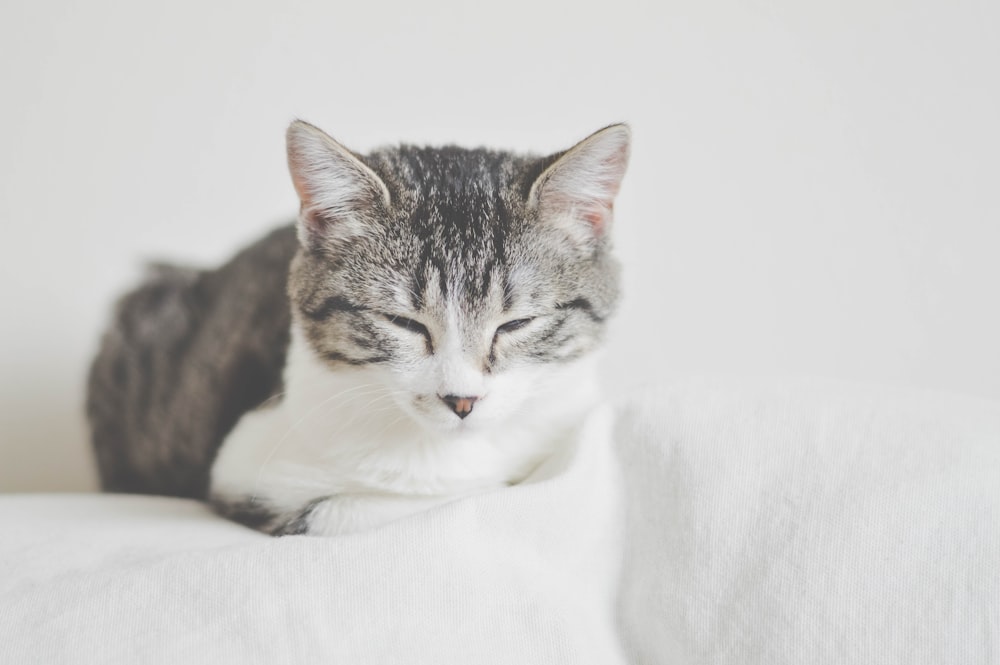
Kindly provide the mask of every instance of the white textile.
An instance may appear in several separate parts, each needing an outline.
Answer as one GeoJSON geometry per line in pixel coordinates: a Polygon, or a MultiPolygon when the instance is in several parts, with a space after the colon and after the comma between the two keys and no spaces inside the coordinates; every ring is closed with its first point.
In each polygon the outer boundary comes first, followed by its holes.
{"type": "Polygon", "coordinates": [[[345,663],[718,664],[838,664],[1000,663],[1000,405],[970,399],[831,385],[740,386],[692,382],[653,391],[621,403],[614,427],[609,409],[594,413],[575,446],[523,485],[460,500],[367,533],[331,538],[289,537],[273,539],[222,520],[196,502],[161,498],[101,495],[8,496],[0,498],[0,663],[345,663]]]}

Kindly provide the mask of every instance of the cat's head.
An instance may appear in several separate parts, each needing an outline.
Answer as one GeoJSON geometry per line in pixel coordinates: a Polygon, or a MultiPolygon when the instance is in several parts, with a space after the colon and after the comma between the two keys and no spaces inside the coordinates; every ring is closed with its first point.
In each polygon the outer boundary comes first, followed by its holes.
{"type": "Polygon", "coordinates": [[[491,425],[514,417],[527,402],[546,399],[547,378],[597,347],[618,298],[619,269],[610,248],[613,203],[628,162],[630,133],[626,125],[614,125],[598,131],[566,151],[542,158],[481,149],[402,147],[382,149],[365,156],[351,152],[317,128],[297,120],[287,133],[290,171],[302,205],[298,225],[301,250],[292,265],[290,285],[295,320],[318,359],[334,371],[368,370],[391,391],[399,406],[427,428],[444,431],[491,425]]]}

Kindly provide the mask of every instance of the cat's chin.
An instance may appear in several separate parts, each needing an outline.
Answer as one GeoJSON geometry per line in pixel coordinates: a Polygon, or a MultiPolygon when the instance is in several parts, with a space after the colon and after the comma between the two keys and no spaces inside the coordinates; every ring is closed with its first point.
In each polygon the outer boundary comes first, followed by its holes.
{"type": "Polygon", "coordinates": [[[462,419],[449,412],[435,413],[431,414],[418,412],[411,412],[411,416],[422,426],[424,430],[431,434],[450,438],[467,434],[474,434],[489,428],[487,419],[474,413],[462,419]]]}

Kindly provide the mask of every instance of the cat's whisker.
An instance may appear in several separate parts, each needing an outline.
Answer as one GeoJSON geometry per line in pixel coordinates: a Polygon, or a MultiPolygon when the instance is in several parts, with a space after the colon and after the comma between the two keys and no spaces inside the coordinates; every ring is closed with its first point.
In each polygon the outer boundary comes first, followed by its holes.
{"type": "Polygon", "coordinates": [[[375,438],[377,438],[382,435],[392,427],[399,423],[399,422],[405,418],[405,414],[401,414],[401,415],[391,421],[376,433],[375,438]]]}
{"type": "MultiPolygon", "coordinates": [[[[296,384],[298,392],[307,391],[312,388],[328,383],[330,377],[320,374],[306,379],[299,379],[296,384]]],[[[259,404],[256,408],[270,408],[283,401],[289,392],[286,388],[273,394],[259,404]]],[[[380,388],[379,384],[373,383],[368,383],[356,387],[371,387],[380,388]]]]}
{"type": "MultiPolygon", "coordinates": [[[[256,493],[259,486],[259,478],[269,462],[285,440],[295,428],[299,426],[309,417],[319,417],[334,410],[348,405],[354,401],[373,394],[377,396],[361,409],[355,408],[350,418],[340,423],[326,434],[325,440],[335,440],[337,436],[348,429],[362,415],[371,415],[370,405],[389,398],[406,395],[406,391],[390,390],[384,386],[377,384],[362,384],[327,398],[315,406],[288,429],[282,438],[261,464],[258,474],[258,480],[255,485],[253,498],[256,498],[256,493]],[[355,392],[341,402],[332,402],[332,399],[363,388],[373,388],[362,392],[355,392]],[[314,413],[321,407],[325,407],[318,413],[314,413]]],[[[381,410],[390,410],[396,405],[391,403],[381,410]]]]}
{"type": "MultiPolygon", "coordinates": [[[[357,414],[343,424],[343,426],[338,430],[343,431],[360,424],[364,422],[366,427],[372,424],[377,424],[377,421],[382,414],[395,412],[399,412],[399,418],[404,418],[408,415],[401,410],[395,402],[391,402],[380,407],[366,409],[364,413],[357,414]]],[[[377,441],[377,435],[368,435],[368,438],[373,441],[377,441]]]]}
{"type": "MultiPolygon", "coordinates": [[[[319,425],[332,416],[337,416],[337,423],[345,423],[343,411],[355,401],[379,392],[379,389],[356,393],[344,400],[326,403],[321,403],[318,408],[313,410],[313,413],[307,414],[309,419],[312,420],[315,425],[319,425]]],[[[357,407],[351,407],[349,420],[355,416],[358,411],[357,407]]],[[[301,425],[305,418],[299,424],[301,425]]]]}
{"type": "Polygon", "coordinates": [[[353,396],[351,400],[342,404],[331,405],[326,408],[323,415],[328,414],[335,408],[341,407],[359,398],[375,394],[376,396],[366,404],[360,407],[353,407],[351,416],[345,421],[340,421],[338,431],[341,431],[358,420],[360,418],[370,414],[370,407],[384,400],[401,396],[406,396],[405,391],[392,391],[385,387],[379,387],[380,389],[375,390],[353,396]]]}
{"type": "Polygon", "coordinates": [[[260,465],[251,495],[251,501],[256,500],[258,490],[263,472],[265,468],[293,431],[309,418],[315,411],[324,405],[344,395],[363,388],[373,387],[378,387],[377,384],[361,384],[344,390],[328,397],[318,404],[309,409],[306,413],[293,423],[266,456],[260,465]]]}
{"type": "MultiPolygon", "coordinates": [[[[317,453],[313,458],[314,462],[321,460],[335,458],[339,456],[339,450],[334,446],[329,447],[316,447],[317,453]]],[[[333,441],[341,434],[351,428],[355,422],[347,422],[338,427],[330,432],[330,437],[333,441]]],[[[373,410],[366,415],[373,416],[398,410],[395,404],[391,404],[378,409],[373,410]]],[[[367,438],[374,442],[378,441],[388,428],[383,425],[382,429],[370,434],[367,438]]],[[[400,413],[390,422],[390,426],[395,424],[403,420],[408,417],[406,413],[400,413]]]]}

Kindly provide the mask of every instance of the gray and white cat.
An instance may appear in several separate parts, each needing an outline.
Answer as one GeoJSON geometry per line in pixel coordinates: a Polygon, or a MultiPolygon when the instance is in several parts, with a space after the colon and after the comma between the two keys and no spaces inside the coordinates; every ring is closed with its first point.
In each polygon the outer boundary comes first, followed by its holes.
{"type": "Polygon", "coordinates": [[[331,534],[368,528],[460,496],[519,482],[545,460],[599,398],[594,354],[618,297],[618,267],[609,242],[613,203],[628,161],[629,131],[623,124],[604,128],[567,151],[541,158],[482,149],[393,147],[358,156],[314,127],[298,120],[287,131],[289,166],[302,205],[297,224],[273,232],[215,271],[160,266],[143,286],[123,298],[91,371],[87,406],[104,489],[207,498],[224,515],[270,534],[331,534]]]}

